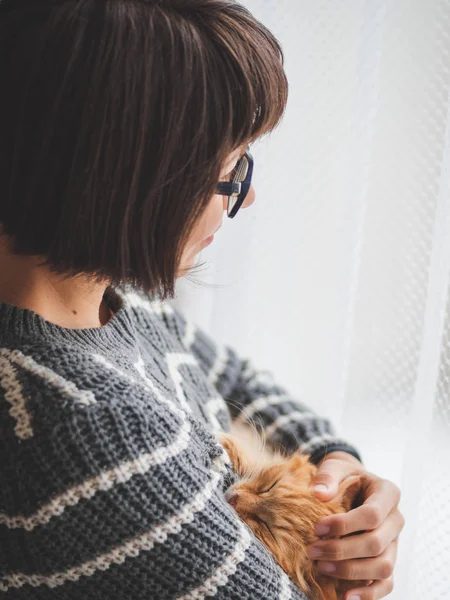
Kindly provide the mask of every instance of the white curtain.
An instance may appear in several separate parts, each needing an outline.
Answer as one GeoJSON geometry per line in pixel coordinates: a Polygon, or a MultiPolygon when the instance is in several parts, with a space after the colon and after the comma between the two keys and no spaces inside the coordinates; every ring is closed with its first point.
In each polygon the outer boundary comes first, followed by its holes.
{"type": "Polygon", "coordinates": [[[231,344],[240,353],[274,374],[279,382],[318,412],[331,418],[338,431],[358,446],[369,470],[397,482],[403,492],[401,507],[407,521],[400,544],[395,590],[390,597],[400,600],[450,600],[450,38],[450,0],[246,0],[247,7],[275,33],[283,45],[290,88],[289,106],[283,123],[271,136],[254,146],[256,202],[232,220],[227,218],[214,243],[199,257],[207,264],[194,278],[205,287],[183,279],[178,286],[177,304],[219,341],[231,344]]]}

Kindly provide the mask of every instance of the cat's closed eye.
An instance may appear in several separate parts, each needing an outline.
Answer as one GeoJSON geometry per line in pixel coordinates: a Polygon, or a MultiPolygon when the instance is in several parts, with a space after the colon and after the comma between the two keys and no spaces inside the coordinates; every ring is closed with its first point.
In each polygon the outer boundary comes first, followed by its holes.
{"type": "Polygon", "coordinates": [[[278,481],[274,481],[267,489],[258,490],[260,491],[258,492],[260,495],[265,494],[272,490],[279,482],[279,480],[276,480],[278,481]]]}
{"type": "Polygon", "coordinates": [[[276,541],[276,539],[271,529],[267,523],[257,514],[256,513],[252,515],[252,518],[260,524],[264,526],[265,528],[269,533],[272,538],[276,541]]]}

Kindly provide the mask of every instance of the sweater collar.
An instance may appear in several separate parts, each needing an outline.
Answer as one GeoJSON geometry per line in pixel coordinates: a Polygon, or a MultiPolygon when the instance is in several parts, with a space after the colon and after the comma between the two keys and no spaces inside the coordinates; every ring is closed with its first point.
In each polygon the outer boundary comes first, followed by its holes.
{"type": "Polygon", "coordinates": [[[114,352],[125,352],[135,347],[136,343],[136,333],[129,309],[121,291],[108,287],[104,295],[105,301],[114,314],[104,326],[92,328],[72,329],[59,326],[46,320],[41,316],[33,311],[0,302],[0,345],[24,343],[33,344],[76,344],[85,348],[88,347],[96,351],[108,349],[114,352]]]}

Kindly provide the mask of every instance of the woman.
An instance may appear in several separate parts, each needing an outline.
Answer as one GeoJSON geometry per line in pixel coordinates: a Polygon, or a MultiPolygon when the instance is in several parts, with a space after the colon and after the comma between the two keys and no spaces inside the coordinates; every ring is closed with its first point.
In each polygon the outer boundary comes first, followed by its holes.
{"type": "Polygon", "coordinates": [[[351,473],[363,473],[365,505],[347,514],[329,517],[318,525],[317,536],[365,533],[317,543],[309,549],[324,569],[342,579],[375,579],[374,585],[347,593],[346,599],[378,599],[390,592],[398,538],[404,522],[398,510],[399,491],[393,484],[365,471],[356,449],[334,436],[328,421],[303,414],[307,409],[230,348],[220,348],[165,301],[173,296],[174,281],[191,269],[195,257],[220,227],[225,209],[230,217],[255,200],[249,144],[277,126],[286,105],[287,89],[280,48],[273,35],[239,4],[227,0],[4,0],[0,5],[0,71],[2,75],[0,165],[0,597],[7,599],[126,599],[203,598],[304,598],[263,547],[241,523],[223,496],[234,476],[213,433],[230,427],[230,417],[253,418],[272,425],[280,415],[291,415],[271,430],[273,443],[306,450],[320,467],[316,483],[320,499],[334,497],[339,481],[351,473]]]}

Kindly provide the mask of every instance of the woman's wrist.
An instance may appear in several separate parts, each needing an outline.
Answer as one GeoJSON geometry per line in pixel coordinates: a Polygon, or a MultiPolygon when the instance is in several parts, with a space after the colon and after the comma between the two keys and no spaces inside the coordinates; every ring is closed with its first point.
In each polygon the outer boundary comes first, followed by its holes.
{"type": "Polygon", "coordinates": [[[328,459],[335,459],[344,460],[356,465],[363,467],[362,461],[360,461],[353,455],[344,451],[334,451],[324,456],[320,463],[321,464],[328,459]]]}

